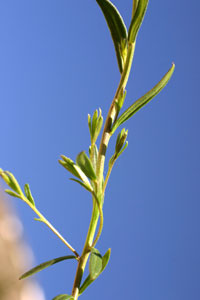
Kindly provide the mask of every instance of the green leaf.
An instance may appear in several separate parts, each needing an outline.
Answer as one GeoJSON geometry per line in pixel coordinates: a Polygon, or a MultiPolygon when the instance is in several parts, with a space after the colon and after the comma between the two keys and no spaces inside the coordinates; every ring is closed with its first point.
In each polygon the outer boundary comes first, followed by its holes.
{"type": "Polygon", "coordinates": [[[103,13],[109,28],[113,41],[116,53],[118,63],[119,67],[120,73],[122,73],[127,51],[127,30],[124,21],[116,7],[108,0],[96,0],[100,7],[103,13]]]}
{"type": "Polygon", "coordinates": [[[170,79],[174,71],[175,67],[175,66],[173,63],[172,66],[169,70],[164,76],[159,83],[155,85],[152,89],[143,96],[140,98],[135,102],[118,118],[114,124],[112,129],[111,132],[113,134],[117,128],[131,117],[139,110],[157,95],[166,85],[170,79]]]}
{"type": "Polygon", "coordinates": [[[51,265],[55,264],[64,260],[72,259],[76,259],[76,256],[70,255],[72,256],[64,256],[50,260],[41,264],[40,264],[37,266],[33,268],[32,269],[25,273],[19,278],[20,280],[26,278],[35,274],[41,271],[46,268],[51,266],[51,265]]]}
{"type": "Polygon", "coordinates": [[[101,110],[99,107],[99,115],[97,119],[97,121],[95,125],[93,137],[92,143],[94,144],[96,141],[98,137],[102,127],[103,123],[103,119],[101,110]]]}
{"type": "Polygon", "coordinates": [[[11,196],[16,197],[21,199],[21,196],[15,192],[11,190],[6,189],[5,192],[11,196]]]}
{"type": "Polygon", "coordinates": [[[79,174],[81,179],[88,188],[89,190],[93,191],[93,189],[86,175],[85,174],[78,165],[76,165],[74,166],[77,171],[79,174]]]}
{"type": "Polygon", "coordinates": [[[64,294],[60,294],[62,295],[59,295],[53,298],[52,300],[73,300],[74,298],[70,295],[64,294]]]}
{"type": "Polygon", "coordinates": [[[124,144],[126,140],[128,133],[128,129],[126,132],[124,127],[119,134],[118,134],[115,147],[115,151],[116,155],[120,152],[123,147],[124,144]]]}
{"type": "Polygon", "coordinates": [[[109,160],[109,169],[111,167],[116,160],[117,158],[116,153],[114,153],[109,160]]]}
{"type": "Polygon", "coordinates": [[[111,253],[111,250],[110,247],[104,255],[102,259],[102,267],[101,274],[103,272],[107,265],[109,261],[111,253]]]}
{"type": "Polygon", "coordinates": [[[70,178],[70,180],[71,180],[78,183],[88,191],[91,192],[93,192],[93,188],[92,190],[91,186],[89,186],[83,182],[78,180],[74,178],[70,178]]]}
{"type": "Polygon", "coordinates": [[[116,158],[118,158],[124,151],[127,147],[128,146],[128,142],[127,140],[124,146],[121,150],[117,155],[116,158]]]}
{"type": "Polygon", "coordinates": [[[95,281],[91,279],[90,276],[89,274],[83,283],[79,290],[79,295],[81,295],[86,289],[90,284],[94,282],[95,281]]]}
{"type": "Polygon", "coordinates": [[[93,115],[91,125],[92,132],[92,136],[93,138],[96,128],[96,126],[98,118],[98,110],[95,110],[94,114],[93,115]]]}
{"type": "Polygon", "coordinates": [[[88,114],[88,124],[90,135],[91,136],[92,136],[92,132],[91,123],[91,116],[92,115],[88,114]]]}
{"type": "Polygon", "coordinates": [[[133,0],[132,14],[133,17],[136,11],[139,0],[133,0]]]}
{"type": "Polygon", "coordinates": [[[63,158],[63,162],[62,160],[59,160],[59,163],[63,166],[71,173],[75,176],[82,180],[86,186],[87,186],[89,190],[93,190],[93,189],[86,175],[85,174],[78,165],[77,165],[70,159],[63,155],[60,156],[63,158]]]}
{"type": "MultiPolygon", "coordinates": [[[[101,271],[99,275],[103,272],[107,265],[109,261],[111,253],[111,249],[109,248],[107,252],[106,252],[102,258],[102,267],[101,271]]],[[[85,280],[81,287],[80,286],[79,295],[81,295],[91,283],[93,283],[94,279],[91,279],[90,274],[85,280]]]]}
{"type": "Polygon", "coordinates": [[[32,195],[29,185],[30,184],[25,184],[24,188],[25,194],[27,198],[31,203],[34,207],[35,205],[35,203],[33,198],[32,195]]]}
{"type": "Polygon", "coordinates": [[[143,21],[144,16],[147,8],[148,2],[148,0],[139,0],[138,3],[137,8],[131,21],[130,27],[129,28],[128,37],[128,41],[132,43],[134,43],[136,39],[138,32],[143,21]]]}
{"type": "Polygon", "coordinates": [[[100,253],[97,249],[93,248],[92,249],[90,256],[89,265],[90,278],[93,280],[94,280],[98,277],[101,272],[102,268],[102,257],[100,253]]]}
{"type": "Polygon", "coordinates": [[[34,218],[34,220],[39,222],[43,222],[45,221],[40,218],[34,218]]]}
{"type": "Polygon", "coordinates": [[[81,178],[75,167],[75,163],[69,158],[63,155],[61,155],[61,158],[64,160],[59,160],[59,163],[65,168],[72,174],[77,177],[81,179],[81,178]]]}
{"type": "Polygon", "coordinates": [[[90,160],[84,151],[80,152],[77,156],[76,161],[77,164],[88,178],[92,180],[96,180],[96,175],[91,162],[90,160]]]}
{"type": "Polygon", "coordinates": [[[91,139],[91,144],[94,145],[98,137],[102,127],[103,121],[102,113],[100,107],[99,109],[99,116],[98,114],[98,110],[95,110],[91,121],[91,117],[88,113],[88,123],[91,139]]]}
{"type": "Polygon", "coordinates": [[[98,158],[98,149],[96,145],[96,144],[89,146],[89,154],[91,158],[92,164],[95,171],[96,171],[96,167],[98,158]]]}
{"type": "Polygon", "coordinates": [[[22,191],[16,179],[12,173],[8,171],[3,171],[2,173],[1,171],[1,175],[3,179],[12,190],[13,190],[18,194],[22,196],[24,196],[22,191]]]}

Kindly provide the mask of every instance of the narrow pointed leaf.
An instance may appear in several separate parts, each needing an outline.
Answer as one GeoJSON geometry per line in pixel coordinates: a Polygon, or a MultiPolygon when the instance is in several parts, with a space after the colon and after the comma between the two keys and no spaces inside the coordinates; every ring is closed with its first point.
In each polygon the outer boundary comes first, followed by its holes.
{"type": "Polygon", "coordinates": [[[152,89],[143,96],[140,98],[129,107],[116,121],[113,126],[112,130],[112,134],[114,133],[117,128],[131,117],[139,110],[157,95],[166,85],[170,79],[174,71],[175,67],[175,66],[173,63],[172,66],[169,70],[164,76],[159,83],[155,85],[152,89]]]}
{"type": "MultiPolygon", "coordinates": [[[[102,267],[101,271],[99,275],[103,272],[107,265],[109,261],[111,253],[111,249],[109,248],[107,252],[106,252],[102,258],[102,267]]],[[[80,296],[92,282],[93,283],[94,280],[91,279],[90,274],[85,280],[80,288],[79,293],[80,296]]]]}
{"type": "Polygon", "coordinates": [[[132,14],[133,17],[136,11],[139,0],[133,0],[132,14]]]}
{"type": "Polygon", "coordinates": [[[103,272],[107,265],[109,261],[111,253],[111,249],[109,248],[102,258],[102,267],[101,274],[103,272]]]}
{"type": "Polygon", "coordinates": [[[61,156],[63,160],[64,161],[60,160],[59,159],[59,163],[71,173],[76,177],[77,177],[83,181],[88,187],[89,189],[93,190],[91,185],[86,175],[85,174],[78,165],[77,165],[70,159],[63,155],[61,155],[61,156]]]}
{"type": "Polygon", "coordinates": [[[18,183],[18,182],[15,177],[11,172],[7,171],[5,171],[6,173],[10,178],[11,183],[10,187],[12,187],[14,191],[15,191],[21,195],[23,195],[23,193],[21,189],[19,184],[18,183]]]}
{"type": "Polygon", "coordinates": [[[102,127],[103,121],[102,113],[100,107],[99,110],[99,115],[94,125],[92,125],[92,133],[93,131],[92,140],[92,144],[96,143],[96,141],[98,137],[102,127]]]}
{"type": "Polygon", "coordinates": [[[1,175],[3,179],[11,189],[12,189],[18,194],[22,196],[23,196],[23,193],[16,179],[12,173],[8,171],[3,171],[1,174],[1,175]]]}
{"type": "Polygon", "coordinates": [[[116,160],[117,158],[116,153],[114,153],[111,157],[109,161],[109,169],[111,167],[116,160]]]}
{"type": "Polygon", "coordinates": [[[92,284],[95,279],[93,281],[90,277],[90,276],[89,274],[80,288],[79,291],[79,295],[81,295],[87,288],[90,284],[92,284]]]}
{"type": "Polygon", "coordinates": [[[87,187],[91,190],[93,190],[92,185],[91,187],[90,181],[89,181],[87,176],[86,175],[81,169],[78,165],[74,165],[74,167],[78,173],[79,174],[79,178],[84,182],[86,186],[89,186],[87,187]]]}
{"type": "Polygon", "coordinates": [[[72,255],[70,256],[64,256],[57,258],[53,259],[38,265],[22,275],[19,279],[23,279],[33,275],[47,268],[48,267],[49,267],[54,264],[55,264],[64,260],[72,259],[76,259],[76,257],[72,255]]]}
{"type": "Polygon", "coordinates": [[[98,118],[98,110],[95,110],[94,114],[93,115],[91,123],[92,131],[92,138],[94,136],[96,128],[96,126],[98,118]]]}
{"type": "Polygon", "coordinates": [[[98,118],[98,120],[96,128],[96,132],[95,133],[97,136],[97,138],[101,130],[103,122],[103,118],[101,114],[98,118]]]}
{"type": "Polygon", "coordinates": [[[91,116],[92,115],[88,114],[88,125],[91,138],[92,138],[92,134],[91,121],[91,116]]]}
{"type": "Polygon", "coordinates": [[[78,183],[88,191],[91,192],[93,192],[93,188],[92,190],[91,186],[89,186],[83,182],[78,180],[74,178],[70,178],[70,180],[71,180],[78,183]]]}
{"type": "Polygon", "coordinates": [[[124,151],[127,147],[128,146],[128,142],[127,140],[124,146],[121,150],[117,155],[116,158],[118,158],[124,151]]]}
{"type": "Polygon", "coordinates": [[[34,220],[40,222],[45,222],[40,218],[34,218],[34,220]]]}
{"type": "Polygon", "coordinates": [[[94,180],[96,180],[96,175],[91,162],[90,160],[84,151],[83,151],[79,153],[76,159],[76,162],[77,164],[89,179],[94,180]]]}
{"type": "Polygon", "coordinates": [[[91,139],[91,144],[95,144],[96,141],[101,130],[103,122],[103,119],[101,110],[99,107],[99,114],[97,109],[94,113],[92,118],[92,120],[90,115],[88,115],[88,123],[91,139]]]}
{"type": "Polygon", "coordinates": [[[119,134],[118,134],[116,142],[115,151],[115,152],[117,156],[123,147],[126,140],[128,133],[128,129],[126,132],[124,127],[119,134]]]}
{"type": "Polygon", "coordinates": [[[93,162],[94,165],[95,171],[96,169],[98,157],[98,149],[96,144],[95,143],[94,148],[93,162]]]}
{"type": "Polygon", "coordinates": [[[21,199],[21,196],[15,192],[11,190],[6,189],[5,192],[11,196],[16,197],[21,199]]]}
{"type": "Polygon", "coordinates": [[[25,184],[24,189],[27,199],[31,202],[31,204],[35,206],[35,203],[33,198],[32,195],[29,185],[30,184],[25,184]]]}
{"type": "Polygon", "coordinates": [[[89,266],[90,277],[93,281],[94,280],[98,277],[101,272],[102,268],[102,257],[100,253],[97,249],[93,248],[90,255],[89,266]]]}
{"type": "Polygon", "coordinates": [[[89,148],[89,152],[91,159],[94,170],[96,171],[96,168],[98,156],[98,149],[95,143],[93,146],[92,144],[89,148]]]}
{"type": "Polygon", "coordinates": [[[62,295],[59,295],[53,298],[52,300],[73,300],[74,298],[70,295],[64,294],[60,294],[62,295]]]}
{"type": "Polygon", "coordinates": [[[116,53],[118,63],[120,72],[121,74],[123,70],[124,61],[126,56],[127,42],[127,30],[124,21],[116,7],[108,0],[96,0],[101,9],[103,13],[109,28],[113,41],[116,53]]]}
{"type": "Polygon", "coordinates": [[[80,178],[81,180],[81,178],[75,167],[75,163],[69,158],[63,155],[61,155],[61,158],[64,160],[59,160],[59,163],[65,168],[72,174],[76,177],[80,178]]]}
{"type": "Polygon", "coordinates": [[[148,2],[148,0],[139,0],[138,3],[137,8],[135,12],[132,20],[131,21],[131,22],[128,34],[128,41],[132,43],[134,43],[136,39],[138,32],[143,21],[144,16],[147,8],[148,2]]]}

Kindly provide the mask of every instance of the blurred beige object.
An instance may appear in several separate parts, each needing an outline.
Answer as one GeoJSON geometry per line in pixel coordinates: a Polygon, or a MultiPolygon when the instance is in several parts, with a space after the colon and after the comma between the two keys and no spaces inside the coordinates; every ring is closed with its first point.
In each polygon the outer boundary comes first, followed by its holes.
{"type": "Polygon", "coordinates": [[[19,276],[32,267],[33,259],[33,254],[31,248],[24,242],[23,237],[23,227],[21,222],[16,215],[7,198],[0,189],[0,300],[45,300],[44,292],[36,281],[31,279],[19,280],[19,276]]]}

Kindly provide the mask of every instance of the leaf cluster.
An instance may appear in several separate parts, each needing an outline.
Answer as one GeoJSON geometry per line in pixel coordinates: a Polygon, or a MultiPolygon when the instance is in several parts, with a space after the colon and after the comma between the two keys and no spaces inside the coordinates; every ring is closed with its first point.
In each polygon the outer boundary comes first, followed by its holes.
{"type": "Polygon", "coordinates": [[[70,178],[75,181],[85,188],[87,190],[91,192],[93,192],[94,191],[92,186],[90,180],[95,181],[96,179],[95,171],[94,170],[92,164],[90,160],[84,151],[83,151],[78,154],[76,160],[76,164],[74,161],[67,157],[63,155],[61,155],[62,160],[59,160],[59,163],[73,175],[79,179],[70,178]]]}
{"type": "Polygon", "coordinates": [[[11,189],[12,190],[6,189],[5,192],[11,196],[16,197],[21,199],[30,205],[30,206],[35,207],[35,203],[30,189],[29,184],[25,184],[24,187],[24,193],[22,190],[18,182],[15,177],[12,173],[8,171],[3,171],[1,168],[0,171],[0,175],[5,182],[11,189]]]}
{"type": "Polygon", "coordinates": [[[103,258],[100,253],[97,249],[93,248],[92,248],[90,256],[89,265],[89,274],[81,286],[79,291],[79,295],[80,295],[85,291],[88,286],[94,282],[105,269],[109,261],[111,253],[111,249],[107,249],[109,250],[104,254],[103,258]]]}

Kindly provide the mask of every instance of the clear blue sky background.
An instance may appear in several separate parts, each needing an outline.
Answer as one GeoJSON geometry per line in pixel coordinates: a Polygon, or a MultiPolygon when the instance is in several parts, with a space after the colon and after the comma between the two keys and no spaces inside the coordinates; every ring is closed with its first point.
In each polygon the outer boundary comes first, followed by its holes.
{"type": "MultiPolygon", "coordinates": [[[[200,53],[199,38],[200,23],[199,18],[200,3],[196,0],[191,2],[184,0],[171,1],[150,0],[148,10],[138,38],[133,67],[127,89],[125,108],[155,85],[171,65],[172,60],[176,63],[176,69],[171,81],[161,94],[132,118],[126,125],[129,130],[128,140],[129,146],[114,168],[106,196],[104,209],[105,223],[102,236],[97,246],[103,254],[111,246],[112,252],[109,265],[103,275],[87,290],[82,299],[90,299],[179,300],[200,300],[200,220],[199,216],[200,206],[199,194],[200,150],[199,134],[200,126],[199,113],[200,109],[199,88],[200,53]]],[[[104,18],[95,0],[29,0],[1,0],[0,5],[0,103],[1,113],[0,166],[13,172],[21,184],[29,182],[38,207],[76,249],[81,252],[90,219],[92,204],[89,194],[76,184],[69,181],[69,175],[57,162],[60,154],[64,154],[74,159],[79,151],[88,149],[89,141],[89,134],[87,126],[87,114],[101,107],[105,117],[119,80],[119,74],[113,46],[104,18]]],[[[62,243],[43,225],[34,221],[32,211],[17,199],[12,199],[24,224],[26,237],[33,248],[37,263],[70,253],[62,243]]],[[[44,288],[47,300],[51,299],[59,293],[70,293],[75,272],[75,262],[63,262],[40,273],[37,277],[44,288]]],[[[123,16],[127,25],[130,21],[132,0],[112,0],[123,16]]],[[[111,141],[109,155],[113,152],[114,143],[111,141]]]]}

